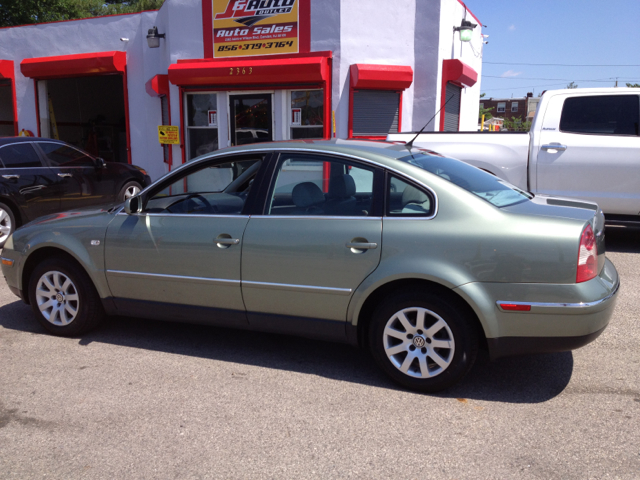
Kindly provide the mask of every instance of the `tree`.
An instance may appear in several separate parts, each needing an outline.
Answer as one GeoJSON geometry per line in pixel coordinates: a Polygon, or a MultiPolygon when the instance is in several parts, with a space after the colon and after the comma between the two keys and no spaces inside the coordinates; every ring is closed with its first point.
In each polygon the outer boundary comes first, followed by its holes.
{"type": "MultiPolygon", "coordinates": [[[[478,121],[481,121],[483,114],[485,117],[485,121],[490,119],[494,117],[493,116],[490,112],[494,109],[494,107],[490,107],[488,108],[480,108],[479,110],[479,114],[478,121]]],[[[483,93],[479,95],[481,99],[482,98],[487,94],[483,93]]]]}
{"type": "Polygon", "coordinates": [[[574,89],[578,88],[578,85],[573,82],[573,81],[565,87],[568,89],[574,89]]]}
{"type": "Polygon", "coordinates": [[[633,83],[626,83],[626,86],[632,88],[640,88],[640,84],[636,83],[632,84],[633,83]]]}
{"type": "Polygon", "coordinates": [[[503,128],[509,131],[513,131],[528,132],[531,127],[531,121],[527,120],[523,122],[522,119],[518,118],[512,116],[511,119],[505,118],[503,122],[503,128]]]}
{"type": "Polygon", "coordinates": [[[65,20],[85,18],[124,13],[133,13],[142,11],[159,9],[165,0],[131,0],[127,1],[119,0],[1,0],[0,7],[0,27],[5,27],[65,20]]]}

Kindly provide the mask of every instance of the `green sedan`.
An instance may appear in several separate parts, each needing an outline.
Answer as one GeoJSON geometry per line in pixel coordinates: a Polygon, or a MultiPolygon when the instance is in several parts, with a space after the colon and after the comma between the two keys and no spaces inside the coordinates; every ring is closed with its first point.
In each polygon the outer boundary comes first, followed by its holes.
{"type": "Polygon", "coordinates": [[[77,336],[97,326],[105,315],[124,315],[292,334],[355,344],[369,349],[381,369],[402,386],[424,392],[436,392],[457,383],[471,369],[479,349],[487,349],[491,357],[571,350],[593,341],[608,325],[620,283],[615,267],[605,257],[603,212],[593,203],[531,195],[479,169],[431,151],[398,144],[336,140],[258,144],[217,151],[183,165],[117,207],[70,212],[41,218],[17,230],[8,240],[2,253],[2,271],[11,290],[31,306],[42,327],[56,335],[77,336]]]}

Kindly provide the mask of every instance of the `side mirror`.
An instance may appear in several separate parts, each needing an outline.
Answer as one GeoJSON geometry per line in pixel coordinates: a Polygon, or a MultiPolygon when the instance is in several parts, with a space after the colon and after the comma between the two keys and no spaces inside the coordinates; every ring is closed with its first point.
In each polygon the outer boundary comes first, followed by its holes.
{"type": "Polygon", "coordinates": [[[139,212],[141,205],[141,198],[138,196],[134,196],[125,200],[124,207],[125,212],[129,215],[132,215],[139,212]]]}
{"type": "Polygon", "coordinates": [[[100,169],[104,169],[107,168],[107,165],[104,159],[103,158],[97,157],[96,160],[96,168],[100,169]]]}

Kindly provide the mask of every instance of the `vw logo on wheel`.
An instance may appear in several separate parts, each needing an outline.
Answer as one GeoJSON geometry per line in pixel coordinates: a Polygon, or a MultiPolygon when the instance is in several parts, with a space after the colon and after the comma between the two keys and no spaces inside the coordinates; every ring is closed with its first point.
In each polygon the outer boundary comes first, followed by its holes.
{"type": "Polygon", "coordinates": [[[417,348],[421,348],[425,346],[426,341],[425,340],[422,336],[415,336],[413,339],[413,343],[417,348]]]}

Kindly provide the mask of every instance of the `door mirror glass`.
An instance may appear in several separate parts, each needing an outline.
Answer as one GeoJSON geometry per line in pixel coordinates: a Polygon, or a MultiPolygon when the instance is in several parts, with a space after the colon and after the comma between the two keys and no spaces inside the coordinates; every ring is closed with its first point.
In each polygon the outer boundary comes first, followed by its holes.
{"type": "Polygon", "coordinates": [[[134,214],[139,212],[140,207],[140,198],[139,196],[135,196],[129,198],[125,200],[124,207],[125,212],[129,215],[130,215],[134,214]]]}

